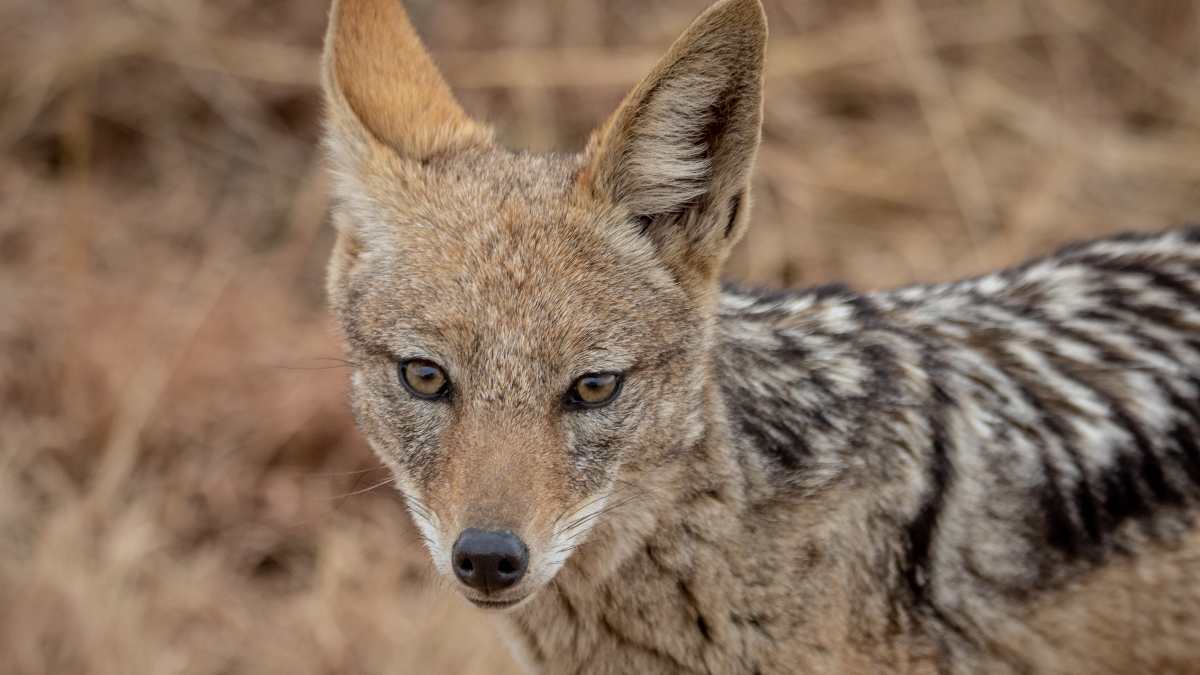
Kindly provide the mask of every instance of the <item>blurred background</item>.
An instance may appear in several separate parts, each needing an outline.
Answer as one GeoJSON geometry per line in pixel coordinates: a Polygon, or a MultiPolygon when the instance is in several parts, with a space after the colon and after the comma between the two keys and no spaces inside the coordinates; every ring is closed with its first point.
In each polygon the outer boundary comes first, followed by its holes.
{"type": "MultiPolygon", "coordinates": [[[[323,307],[323,268],[332,240],[319,136],[318,58],[327,0],[0,0],[0,674],[507,673],[513,668],[487,620],[434,580],[407,517],[348,420],[341,348],[323,307]]],[[[1075,238],[1200,221],[1200,3],[1190,0],[767,0],[771,24],[765,140],[756,180],[755,223],[733,259],[729,277],[770,287],[840,280],[864,289],[951,278],[1011,263],[1075,238]]],[[[538,150],[575,150],[707,0],[408,0],[415,22],[469,111],[494,123],[506,145],[538,150]]]]}

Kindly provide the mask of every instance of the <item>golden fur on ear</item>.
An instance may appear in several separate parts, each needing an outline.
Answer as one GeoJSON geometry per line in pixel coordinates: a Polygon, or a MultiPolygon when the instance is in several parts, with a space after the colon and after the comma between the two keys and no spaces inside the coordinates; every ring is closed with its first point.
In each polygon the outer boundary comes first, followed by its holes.
{"type": "Polygon", "coordinates": [[[493,135],[489,128],[472,120],[459,105],[422,44],[406,14],[400,0],[336,0],[333,5],[325,45],[324,80],[332,142],[352,144],[352,150],[373,142],[381,143],[395,151],[400,157],[421,161],[435,155],[490,143],[493,135]]]}
{"type": "Polygon", "coordinates": [[[337,245],[329,263],[328,290],[335,306],[341,305],[345,282],[366,243],[372,239],[371,224],[379,214],[378,192],[367,189],[372,183],[420,195],[427,174],[422,164],[432,157],[492,145],[492,130],[470,118],[456,100],[412,27],[400,0],[335,0],[331,10],[324,55],[323,81],[326,103],[326,143],[331,156],[336,192],[342,207],[333,214],[338,230],[337,245]]]}

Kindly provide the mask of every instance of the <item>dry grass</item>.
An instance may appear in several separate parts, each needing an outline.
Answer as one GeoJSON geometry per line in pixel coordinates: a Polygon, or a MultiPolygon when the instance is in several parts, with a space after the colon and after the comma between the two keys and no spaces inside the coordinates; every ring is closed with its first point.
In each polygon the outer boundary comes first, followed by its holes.
{"type": "MultiPolygon", "coordinates": [[[[326,185],[314,145],[319,108],[314,82],[325,0],[5,0],[0,12],[0,673],[495,673],[511,667],[485,620],[433,584],[405,514],[387,489],[366,490],[386,479],[350,428],[338,346],[322,310],[322,266],[330,244],[326,185]]],[[[1116,0],[778,0],[769,4],[772,23],[766,138],[758,176],[755,226],[733,261],[730,276],[763,284],[808,284],[838,278],[866,287],[948,278],[1015,261],[1069,239],[1120,229],[1154,229],[1200,217],[1200,7],[1190,0],[1129,3],[1116,0]]],[[[536,149],[575,148],[706,0],[410,0],[415,18],[471,111],[496,122],[506,143],[536,149]]]]}

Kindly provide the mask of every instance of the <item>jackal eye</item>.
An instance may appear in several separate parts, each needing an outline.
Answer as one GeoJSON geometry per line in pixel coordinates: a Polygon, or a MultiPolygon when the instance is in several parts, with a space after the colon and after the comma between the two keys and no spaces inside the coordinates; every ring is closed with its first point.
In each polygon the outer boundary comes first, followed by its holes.
{"type": "Polygon", "coordinates": [[[614,400],[619,393],[623,382],[622,373],[592,373],[583,375],[575,381],[565,396],[564,403],[570,408],[595,408],[603,406],[614,400]]]}
{"type": "Polygon", "coordinates": [[[449,379],[442,368],[433,362],[422,359],[412,359],[398,363],[399,378],[406,390],[415,397],[426,400],[435,400],[444,398],[449,394],[450,383],[449,379]]]}

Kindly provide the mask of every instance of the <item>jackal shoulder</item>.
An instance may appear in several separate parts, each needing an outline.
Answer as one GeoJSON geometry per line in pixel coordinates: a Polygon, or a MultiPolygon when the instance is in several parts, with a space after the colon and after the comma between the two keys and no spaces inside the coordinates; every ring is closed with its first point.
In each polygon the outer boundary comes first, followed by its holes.
{"type": "Polygon", "coordinates": [[[846,482],[880,486],[877,508],[902,525],[895,558],[900,587],[917,604],[925,603],[969,623],[973,598],[1026,598],[1071,582],[1082,572],[1150,547],[1179,541],[1188,531],[1200,490],[1200,228],[1189,227],[1156,234],[1128,234],[1076,245],[1010,269],[964,281],[867,294],[834,285],[793,293],[753,293],[727,286],[721,305],[721,344],[715,362],[740,460],[784,492],[810,495],[846,482]]]}

